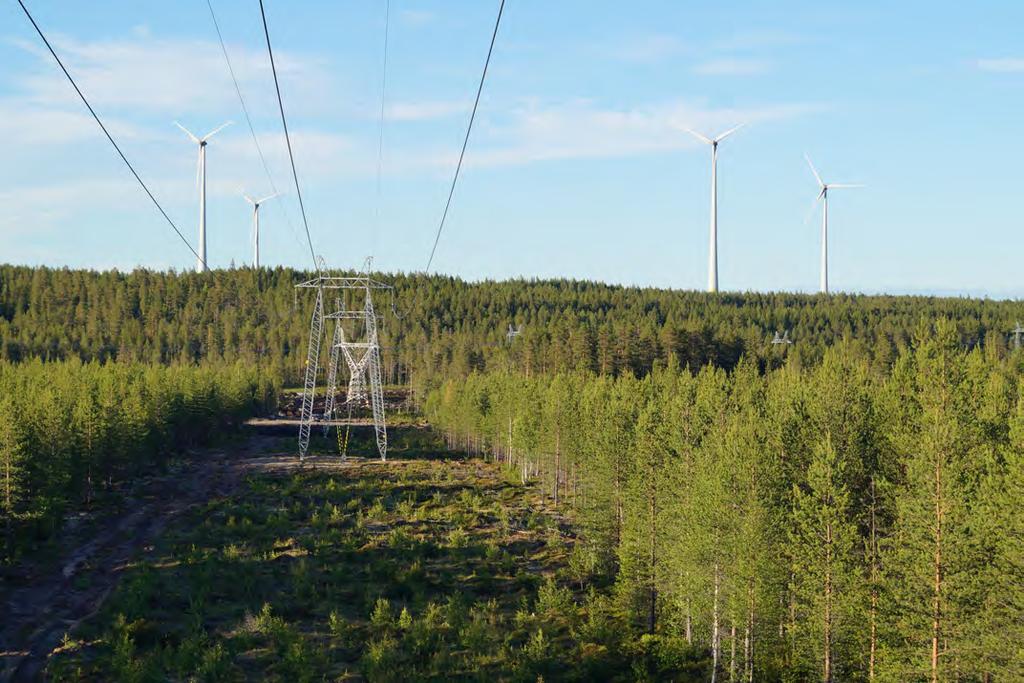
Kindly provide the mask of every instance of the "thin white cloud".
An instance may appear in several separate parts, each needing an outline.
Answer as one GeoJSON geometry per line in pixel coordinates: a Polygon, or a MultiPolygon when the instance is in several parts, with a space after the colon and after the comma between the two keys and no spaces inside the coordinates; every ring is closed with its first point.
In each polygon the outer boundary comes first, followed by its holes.
{"type": "Polygon", "coordinates": [[[983,71],[1002,73],[1020,73],[1024,72],[1024,58],[1005,58],[994,58],[978,59],[976,63],[977,68],[983,71]]]}
{"type": "Polygon", "coordinates": [[[404,24],[411,26],[421,26],[434,20],[434,14],[426,10],[405,9],[400,11],[398,16],[400,21],[404,24]]]}
{"type": "MultiPolygon", "coordinates": [[[[741,122],[754,123],[790,119],[822,111],[823,105],[808,103],[784,104],[745,108],[708,108],[680,100],[625,109],[605,109],[584,98],[556,103],[545,103],[533,99],[513,109],[508,121],[488,125],[467,154],[466,164],[470,166],[502,166],[527,164],[540,161],[629,157],[692,147],[698,144],[681,129],[688,127],[699,129],[716,130],[741,122]]],[[[454,153],[407,159],[406,165],[424,165],[448,168],[455,162],[454,153]]]]}
{"type": "Polygon", "coordinates": [[[424,101],[420,102],[399,102],[389,105],[386,109],[386,116],[389,121],[422,121],[443,118],[456,114],[464,114],[469,112],[468,103],[461,101],[424,101]]]}
{"type": "Polygon", "coordinates": [[[729,51],[745,51],[794,45],[808,42],[805,38],[789,32],[775,29],[752,29],[737,31],[730,35],[713,43],[713,47],[718,50],[729,51]]]}
{"type": "Polygon", "coordinates": [[[711,60],[697,65],[692,69],[693,73],[704,76],[746,76],[763,74],[771,70],[771,64],[768,60],[748,58],[724,58],[711,60]]]}
{"type": "MultiPolygon", "coordinates": [[[[343,134],[319,130],[300,128],[289,132],[295,158],[303,178],[312,180],[341,171],[350,172],[370,166],[369,148],[360,150],[353,139],[343,134]]],[[[266,177],[250,135],[246,132],[219,140],[220,153],[225,159],[226,174],[238,177],[252,176],[252,169],[257,169],[256,180],[262,184],[266,182],[266,177]]],[[[290,180],[289,164],[283,132],[268,133],[257,131],[261,147],[278,185],[290,180]]]]}
{"type": "Polygon", "coordinates": [[[109,179],[85,179],[73,182],[61,182],[57,184],[20,187],[0,191],[0,234],[9,237],[21,234],[34,234],[41,230],[46,230],[72,218],[84,206],[116,206],[123,198],[128,185],[125,180],[109,179]]]}
{"type": "MultiPolygon", "coordinates": [[[[204,40],[158,39],[136,34],[131,38],[103,41],[81,41],[62,35],[54,36],[56,49],[83,90],[93,103],[106,109],[122,107],[148,111],[179,111],[184,107],[202,103],[203,109],[237,108],[237,102],[219,44],[204,40]]],[[[65,105],[75,100],[75,95],[53,63],[52,58],[35,44],[15,40],[16,44],[39,57],[40,63],[32,73],[14,79],[12,83],[26,100],[37,105],[65,105]]],[[[319,60],[286,53],[275,54],[279,70],[298,107],[304,101],[323,102],[323,92],[329,92],[327,70],[319,60]]],[[[232,63],[241,86],[248,97],[270,103],[270,68],[264,52],[228,45],[232,63]]]]}
{"type": "Polygon", "coordinates": [[[688,47],[675,36],[664,34],[656,34],[644,36],[628,38],[612,50],[612,56],[622,61],[646,64],[658,63],[688,52],[688,47]]]}
{"type": "MultiPolygon", "coordinates": [[[[60,145],[102,134],[93,119],[86,113],[34,106],[28,106],[23,102],[16,99],[1,99],[0,104],[0,139],[4,140],[9,154],[12,144],[34,145],[60,145]]],[[[131,135],[131,127],[118,122],[114,123],[108,122],[110,128],[126,135],[131,135]]]]}

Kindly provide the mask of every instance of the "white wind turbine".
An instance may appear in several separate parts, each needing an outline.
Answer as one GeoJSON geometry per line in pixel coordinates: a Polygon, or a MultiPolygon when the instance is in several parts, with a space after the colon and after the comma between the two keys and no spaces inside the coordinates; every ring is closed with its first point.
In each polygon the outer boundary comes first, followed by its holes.
{"type": "Polygon", "coordinates": [[[175,120],[174,124],[184,132],[199,147],[197,165],[197,183],[199,187],[199,236],[198,249],[197,272],[207,271],[206,228],[206,147],[208,139],[232,123],[231,120],[227,122],[200,138],[195,135],[175,120]]]}
{"type": "Polygon", "coordinates": [[[259,248],[259,208],[263,203],[279,196],[280,193],[275,193],[260,199],[254,199],[245,194],[242,195],[247,202],[253,206],[253,233],[254,255],[254,268],[258,269],[260,267],[259,248]]]}
{"type": "Polygon", "coordinates": [[[827,295],[829,291],[828,282],[828,193],[830,189],[841,188],[858,188],[864,186],[860,184],[849,184],[825,183],[816,170],[808,156],[805,152],[805,158],[820,188],[820,192],[811,208],[812,212],[819,199],[823,202],[823,210],[821,234],[821,259],[820,292],[827,295]]]}
{"type": "Polygon", "coordinates": [[[686,129],[689,133],[701,141],[711,146],[712,152],[711,181],[710,241],[709,250],[708,283],[708,292],[718,292],[717,226],[717,150],[719,143],[727,137],[741,128],[746,124],[741,124],[713,138],[708,137],[691,129],[686,129]]]}

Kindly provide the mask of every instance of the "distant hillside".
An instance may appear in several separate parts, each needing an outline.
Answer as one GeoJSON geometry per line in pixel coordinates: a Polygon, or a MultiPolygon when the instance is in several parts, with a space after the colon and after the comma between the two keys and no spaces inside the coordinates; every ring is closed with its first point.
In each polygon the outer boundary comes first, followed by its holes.
{"type": "MultiPolygon", "coordinates": [[[[953,318],[964,346],[982,345],[993,354],[1005,355],[1015,320],[1024,317],[1024,305],[1018,302],[952,298],[832,295],[828,297],[779,293],[710,295],[699,292],[633,288],[570,280],[520,280],[472,283],[441,275],[379,275],[395,285],[395,317],[389,296],[376,301],[384,320],[386,380],[423,382],[511,364],[528,373],[585,368],[602,374],[642,374],[674,354],[682,364],[732,367],[743,354],[755,359],[764,367],[779,364],[784,352],[806,364],[815,364],[828,346],[847,338],[853,351],[880,368],[888,366],[924,319],[953,318]],[[788,329],[794,344],[785,350],[770,343],[775,330],[788,329]],[[523,327],[521,335],[508,345],[505,334],[509,324],[523,327]]],[[[222,270],[204,274],[138,270],[128,273],[21,267],[0,265],[0,357],[15,361],[36,357],[45,359],[132,360],[162,364],[244,359],[276,369],[285,381],[294,381],[303,365],[313,296],[292,287],[310,274],[283,268],[222,270]]]]}

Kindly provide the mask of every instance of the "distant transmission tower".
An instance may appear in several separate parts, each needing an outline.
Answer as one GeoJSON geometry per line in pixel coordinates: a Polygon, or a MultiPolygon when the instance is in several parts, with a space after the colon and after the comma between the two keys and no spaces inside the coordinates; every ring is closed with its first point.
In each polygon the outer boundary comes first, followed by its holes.
{"type": "Polygon", "coordinates": [[[311,280],[298,284],[297,288],[317,289],[317,296],[312,317],[299,429],[299,456],[302,461],[308,451],[310,434],[315,417],[314,412],[315,390],[324,320],[334,320],[335,324],[331,343],[324,416],[325,435],[330,428],[329,420],[334,416],[340,359],[344,358],[349,371],[349,382],[346,400],[350,407],[356,401],[369,401],[372,410],[377,446],[382,460],[386,460],[387,437],[382,385],[377,317],[372,300],[373,290],[392,290],[391,286],[370,278],[368,273],[370,262],[368,258],[366,275],[353,277],[336,277],[321,275],[311,280]],[[340,298],[336,299],[336,310],[325,315],[323,303],[324,290],[349,290],[363,293],[363,304],[361,308],[344,308],[340,298]],[[346,338],[344,321],[362,321],[365,341],[351,341],[346,338]]]}
{"type": "Polygon", "coordinates": [[[789,345],[793,343],[789,338],[789,332],[790,331],[786,330],[780,334],[780,332],[776,330],[774,337],[771,342],[774,345],[789,345]]]}
{"type": "Polygon", "coordinates": [[[1021,345],[1021,335],[1024,334],[1024,329],[1019,321],[1017,321],[1013,330],[1011,330],[1011,334],[1013,334],[1014,338],[1014,350],[1019,349],[1021,345]]]}
{"type": "Polygon", "coordinates": [[[511,344],[517,336],[518,337],[521,333],[522,329],[521,325],[515,328],[514,329],[510,322],[506,335],[507,344],[511,344]]]}

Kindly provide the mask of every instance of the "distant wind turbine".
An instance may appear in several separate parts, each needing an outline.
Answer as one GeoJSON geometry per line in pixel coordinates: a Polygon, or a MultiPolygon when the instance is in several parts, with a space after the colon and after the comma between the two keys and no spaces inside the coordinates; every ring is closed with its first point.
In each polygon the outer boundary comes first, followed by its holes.
{"type": "Polygon", "coordinates": [[[727,137],[741,128],[746,124],[741,124],[713,138],[708,137],[691,129],[686,129],[689,133],[699,140],[711,146],[712,152],[711,181],[710,241],[709,250],[708,283],[708,292],[718,292],[717,226],[717,152],[718,144],[727,137]]]}
{"type": "Polygon", "coordinates": [[[812,212],[819,199],[823,204],[823,212],[821,234],[821,259],[820,292],[827,295],[829,291],[828,282],[828,193],[830,189],[841,188],[859,188],[864,186],[860,184],[849,184],[825,183],[816,170],[808,155],[805,153],[805,158],[820,188],[820,192],[811,208],[812,212]]]}
{"type": "Polygon", "coordinates": [[[197,268],[197,272],[207,271],[206,228],[206,151],[207,140],[233,122],[227,122],[200,138],[195,135],[175,120],[175,125],[188,135],[191,140],[198,145],[197,176],[197,184],[199,188],[199,234],[197,268]]]}
{"type": "Polygon", "coordinates": [[[254,255],[254,268],[258,269],[260,267],[259,248],[259,207],[265,202],[278,196],[281,193],[275,193],[260,199],[254,199],[245,194],[242,195],[246,201],[253,206],[253,233],[254,255]]]}

